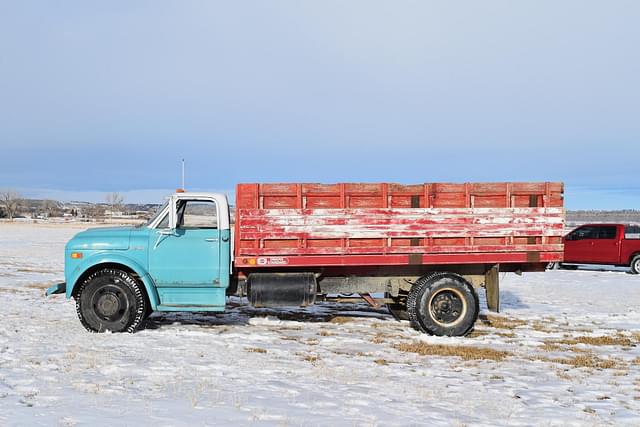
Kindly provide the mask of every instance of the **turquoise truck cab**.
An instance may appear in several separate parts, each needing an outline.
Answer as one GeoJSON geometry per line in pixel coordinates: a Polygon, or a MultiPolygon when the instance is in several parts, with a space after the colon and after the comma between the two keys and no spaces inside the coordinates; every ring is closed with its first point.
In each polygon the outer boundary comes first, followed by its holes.
{"type": "Polygon", "coordinates": [[[47,294],[66,293],[67,298],[75,297],[79,317],[84,326],[91,331],[133,331],[144,318],[154,311],[223,311],[231,272],[231,236],[228,201],[224,194],[183,192],[174,194],[145,225],[134,227],[115,227],[90,229],[79,233],[67,243],[65,250],[65,283],[55,285],[47,290],[47,294]]]}

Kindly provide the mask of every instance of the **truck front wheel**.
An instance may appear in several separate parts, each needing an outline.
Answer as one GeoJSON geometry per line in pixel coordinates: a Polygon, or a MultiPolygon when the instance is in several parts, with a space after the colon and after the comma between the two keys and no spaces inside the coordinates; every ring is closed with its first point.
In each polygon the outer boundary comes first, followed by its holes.
{"type": "Polygon", "coordinates": [[[459,275],[451,273],[433,273],[418,280],[413,286],[409,294],[407,302],[407,311],[413,327],[429,334],[440,336],[463,336],[471,330],[477,319],[479,308],[479,302],[478,297],[471,284],[459,275]]]}
{"type": "Polygon", "coordinates": [[[631,266],[631,272],[634,274],[640,274],[640,255],[636,255],[632,260],[631,263],[630,268],[631,266]]]}
{"type": "Polygon", "coordinates": [[[108,268],[92,273],[82,282],[75,296],[77,314],[83,326],[91,332],[134,332],[144,319],[147,303],[140,284],[127,272],[116,269],[108,268]]]}

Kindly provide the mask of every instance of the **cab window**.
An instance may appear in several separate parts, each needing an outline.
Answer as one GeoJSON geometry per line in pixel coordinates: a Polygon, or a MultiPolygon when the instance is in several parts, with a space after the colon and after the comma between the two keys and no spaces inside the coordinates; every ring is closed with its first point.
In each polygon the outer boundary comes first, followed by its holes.
{"type": "Polygon", "coordinates": [[[177,224],[178,228],[187,229],[218,229],[217,212],[217,207],[215,201],[195,200],[187,200],[178,202],[177,215],[178,220],[177,224]]]}
{"type": "Polygon", "coordinates": [[[616,237],[617,231],[616,226],[601,226],[600,228],[599,226],[599,231],[598,238],[601,239],[615,239],[616,237]]]}
{"type": "Polygon", "coordinates": [[[626,226],[625,227],[625,239],[640,239],[640,225],[628,225],[626,226]]]}
{"type": "Polygon", "coordinates": [[[569,240],[598,239],[598,227],[592,226],[585,226],[580,228],[569,234],[569,240]]]}
{"type": "Polygon", "coordinates": [[[169,213],[167,212],[163,218],[158,224],[156,227],[156,228],[161,229],[165,229],[169,227],[169,213]]]}

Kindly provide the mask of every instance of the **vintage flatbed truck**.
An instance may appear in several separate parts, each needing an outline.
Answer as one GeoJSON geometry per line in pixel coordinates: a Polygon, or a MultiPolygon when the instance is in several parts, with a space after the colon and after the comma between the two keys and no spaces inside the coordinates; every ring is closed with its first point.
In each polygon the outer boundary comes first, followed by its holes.
{"type": "Polygon", "coordinates": [[[63,293],[75,299],[78,317],[88,331],[135,331],[148,314],[157,311],[224,311],[227,295],[246,296],[254,307],[307,306],[319,301],[365,301],[376,307],[385,304],[396,318],[409,319],[413,327],[430,334],[456,336],[467,334],[477,320],[479,309],[478,287],[485,286],[488,309],[499,311],[498,272],[544,271],[548,263],[563,261],[562,237],[564,225],[563,184],[545,182],[537,183],[434,183],[407,185],[382,183],[302,184],[238,184],[236,189],[235,224],[231,222],[229,206],[225,194],[176,192],[147,224],[138,227],[98,228],[80,232],[65,247],[65,282],[48,289],[47,294],[63,293]]]}

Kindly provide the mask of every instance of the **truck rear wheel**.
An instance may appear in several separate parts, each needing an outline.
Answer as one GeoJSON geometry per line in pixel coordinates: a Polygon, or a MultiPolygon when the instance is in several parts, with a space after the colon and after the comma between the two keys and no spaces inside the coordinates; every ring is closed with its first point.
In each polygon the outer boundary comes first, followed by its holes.
{"type": "Polygon", "coordinates": [[[630,268],[631,266],[631,272],[634,274],[640,274],[640,255],[636,255],[632,260],[631,263],[630,268]]]}
{"type": "Polygon", "coordinates": [[[87,277],[81,284],[75,295],[77,314],[83,326],[91,332],[134,332],[143,320],[147,311],[146,299],[140,284],[128,273],[122,270],[107,268],[96,272],[87,277]]]}
{"type": "Polygon", "coordinates": [[[479,299],[471,284],[459,275],[451,273],[433,273],[418,280],[413,286],[409,294],[407,302],[407,311],[413,327],[429,334],[440,336],[463,336],[471,330],[476,322],[479,310],[479,299]]]}

